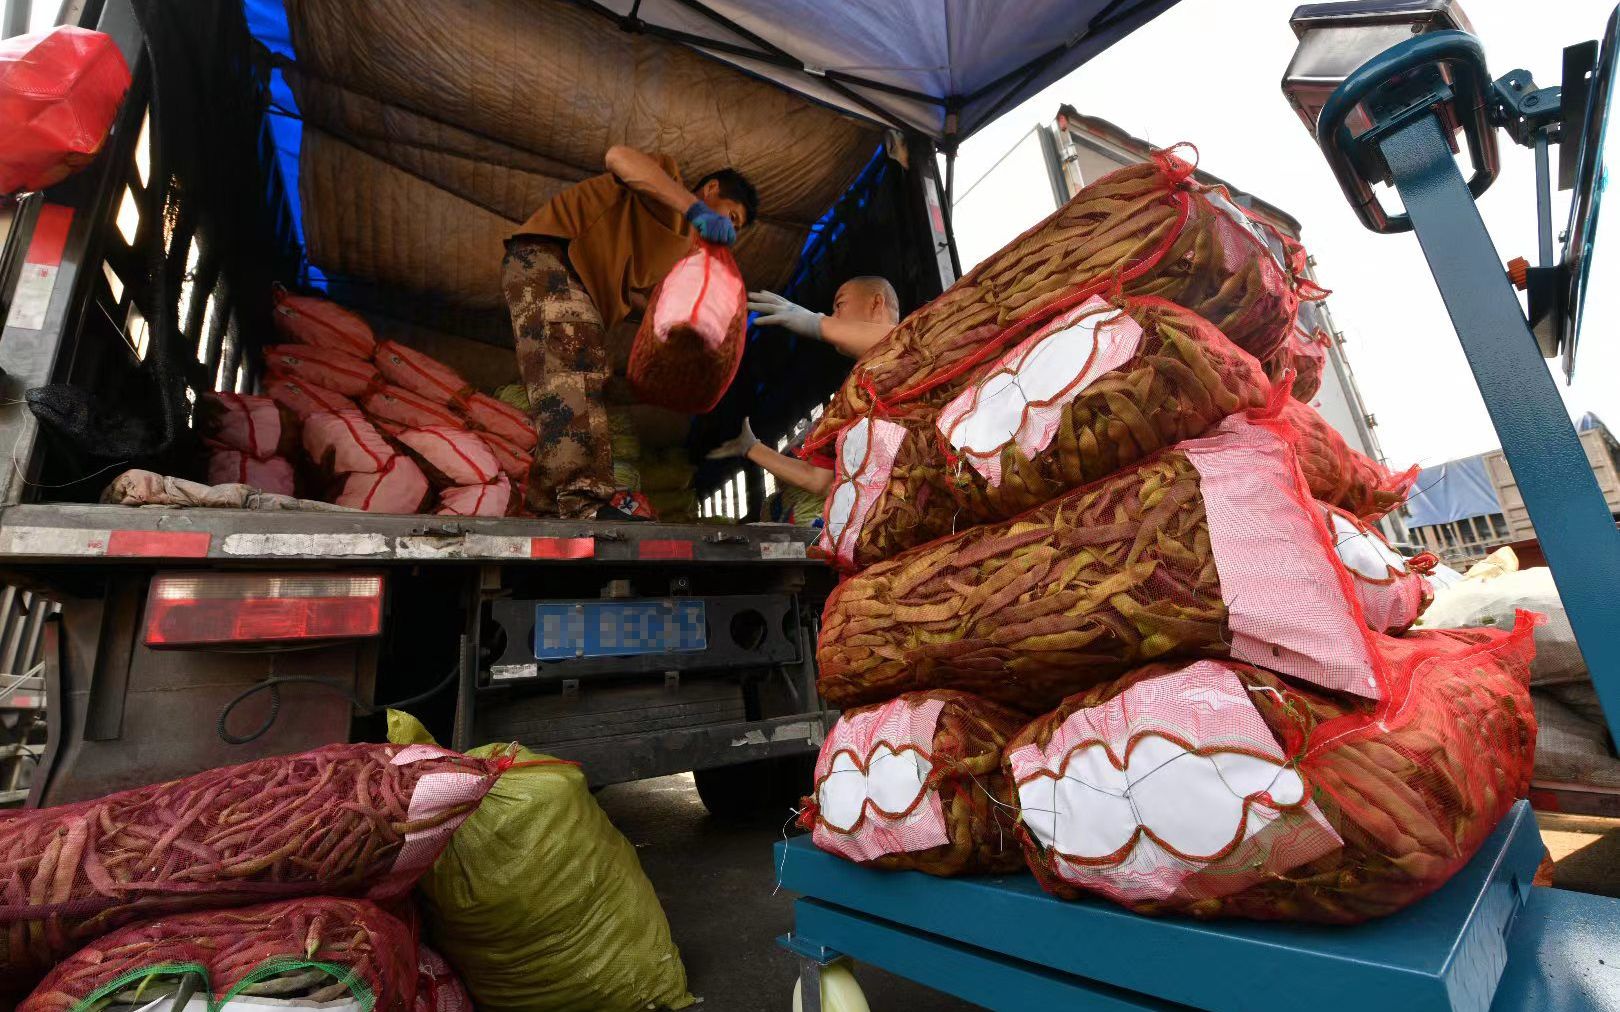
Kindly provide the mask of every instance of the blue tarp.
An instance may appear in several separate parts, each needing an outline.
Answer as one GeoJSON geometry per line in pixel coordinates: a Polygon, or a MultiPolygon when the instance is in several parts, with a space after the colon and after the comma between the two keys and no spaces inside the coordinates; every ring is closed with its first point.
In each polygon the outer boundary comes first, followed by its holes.
{"type": "Polygon", "coordinates": [[[1462,519],[1501,512],[1501,506],[1486,470],[1482,454],[1423,469],[1416,480],[1413,493],[1408,501],[1409,526],[1423,526],[1448,523],[1462,519]]]}
{"type": "MultiPolygon", "coordinates": [[[[277,150],[278,162],[290,207],[295,231],[301,248],[304,244],[304,227],[299,189],[299,163],[302,135],[302,122],[292,90],[279,68],[270,71],[270,128],[277,150]]],[[[283,0],[243,0],[245,17],[251,34],[271,52],[291,59],[294,54],[283,0]]],[[[304,281],[316,287],[325,289],[325,279],[318,270],[306,264],[304,281]]]]}

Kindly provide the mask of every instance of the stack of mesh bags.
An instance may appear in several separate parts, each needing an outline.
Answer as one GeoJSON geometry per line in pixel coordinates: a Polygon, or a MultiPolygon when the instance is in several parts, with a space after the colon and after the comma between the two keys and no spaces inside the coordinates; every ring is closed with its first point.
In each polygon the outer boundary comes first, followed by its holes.
{"type": "Polygon", "coordinates": [[[295,469],[290,457],[300,443],[298,418],[269,397],[210,391],[202,395],[196,408],[195,425],[206,449],[205,480],[209,485],[245,484],[269,493],[291,496],[297,493],[295,469]]]}
{"type": "Polygon", "coordinates": [[[1100,893],[1143,910],[1345,921],[1386,913],[1436,888],[1472,854],[1527,783],[1534,720],[1525,693],[1529,626],[1466,637],[1406,633],[1431,598],[1423,567],[1394,553],[1373,526],[1411,483],[1352,450],[1261,361],[1284,347],[1300,300],[1314,296],[1288,243],[1266,241],[1264,227],[1230,228],[1225,194],[1197,187],[1165,156],[1104,179],[898,327],[828,410],[842,425],[813,436],[832,448],[836,473],[823,547],[849,574],[827,602],[818,654],[821,696],[845,712],[823,749],[802,820],[820,846],[862,862],[947,874],[1004,870],[1021,859],[1057,894],[1100,893]],[[1103,240],[1124,251],[1098,281],[1079,271],[1054,288],[1037,282],[1103,240]],[[958,322],[932,328],[942,302],[958,322]],[[1189,228],[1207,234],[1177,253],[1189,228]]]}

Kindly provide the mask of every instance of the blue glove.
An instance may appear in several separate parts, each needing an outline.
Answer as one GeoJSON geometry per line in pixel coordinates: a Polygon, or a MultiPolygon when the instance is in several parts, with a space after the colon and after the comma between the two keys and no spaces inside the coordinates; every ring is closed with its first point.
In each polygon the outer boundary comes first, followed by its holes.
{"type": "Polygon", "coordinates": [[[735,243],[737,236],[736,229],[729,217],[714,210],[701,200],[697,200],[687,210],[684,216],[702,238],[710,242],[728,246],[735,243]]]}

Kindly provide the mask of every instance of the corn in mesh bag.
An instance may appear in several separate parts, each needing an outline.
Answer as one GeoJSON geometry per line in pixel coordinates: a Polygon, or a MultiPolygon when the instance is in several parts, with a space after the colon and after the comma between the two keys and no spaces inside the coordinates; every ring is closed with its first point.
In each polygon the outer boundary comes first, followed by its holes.
{"type": "Polygon", "coordinates": [[[1073,697],[1027,726],[1006,748],[1008,773],[1018,787],[1022,839],[1030,866],[1047,889],[1064,897],[1098,893],[1141,912],[1351,923],[1392,913],[1435,890],[1467,862],[1529,783],[1537,727],[1527,688],[1536,616],[1521,612],[1513,631],[1479,630],[1425,632],[1374,641],[1386,675],[1376,701],[1335,692],[1251,665],[1223,659],[1149,666],[1073,697]]]}
{"type": "Polygon", "coordinates": [[[1167,299],[1203,317],[1259,360],[1268,357],[1282,343],[1294,321],[1298,301],[1281,237],[1240,210],[1221,187],[1206,187],[1192,180],[1193,165],[1169,152],[1160,152],[1147,162],[1115,171],[1078,192],[1068,203],[968,273],[938,298],[912,314],[866,354],[831,401],[806,443],[806,453],[826,452],[840,430],[876,408],[918,401],[938,408],[960,392],[972,370],[1001,354],[1047,320],[1095,295],[1114,292],[1167,299]]]}
{"type": "Polygon", "coordinates": [[[1027,721],[1022,715],[964,692],[935,690],[901,695],[888,702],[843,713],[823,743],[816,766],[813,796],[805,798],[800,823],[820,848],[857,862],[887,869],[912,869],[938,875],[1005,873],[1022,868],[1023,857],[1017,841],[1012,792],[1002,769],[1003,746],[1027,721]]]}
{"type": "Polygon", "coordinates": [[[1356,591],[1295,462],[1286,423],[1240,415],[1229,418],[1209,436],[1187,442],[1012,520],[981,526],[908,551],[844,581],[827,601],[818,653],[820,692],[834,706],[849,707],[888,699],[902,691],[955,688],[1031,713],[1044,711],[1075,691],[1104,682],[1148,661],[1172,657],[1230,657],[1262,664],[1339,692],[1375,692],[1377,662],[1367,643],[1356,591]]]}

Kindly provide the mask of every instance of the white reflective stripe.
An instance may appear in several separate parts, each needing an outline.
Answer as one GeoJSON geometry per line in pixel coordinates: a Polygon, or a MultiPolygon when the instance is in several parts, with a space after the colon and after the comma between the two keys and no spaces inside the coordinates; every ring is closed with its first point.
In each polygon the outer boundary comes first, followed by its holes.
{"type": "Polygon", "coordinates": [[[87,556],[96,557],[105,555],[111,532],[105,529],[89,530],[68,528],[20,526],[0,529],[0,555],[87,556]]]}
{"type": "Polygon", "coordinates": [[[761,560],[803,559],[807,558],[806,545],[800,542],[763,542],[759,546],[761,560]]]}
{"type": "Polygon", "coordinates": [[[390,555],[392,550],[388,538],[379,534],[271,534],[246,533],[227,535],[221,549],[226,555],[247,556],[360,556],[369,557],[390,555]]]}
{"type": "Polygon", "coordinates": [[[475,558],[530,558],[533,539],[528,537],[499,536],[469,533],[464,538],[464,549],[466,556],[475,558]]]}
{"type": "Polygon", "coordinates": [[[490,670],[492,680],[500,681],[532,678],[539,677],[538,665],[533,663],[526,664],[500,665],[493,665],[490,670]]]}

